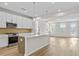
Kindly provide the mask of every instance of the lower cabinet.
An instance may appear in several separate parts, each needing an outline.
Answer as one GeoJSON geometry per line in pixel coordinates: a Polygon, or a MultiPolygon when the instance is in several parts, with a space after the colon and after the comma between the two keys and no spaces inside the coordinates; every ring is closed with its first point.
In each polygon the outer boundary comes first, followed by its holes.
{"type": "Polygon", "coordinates": [[[9,46],[8,45],[8,36],[6,35],[0,35],[0,48],[3,47],[9,46]]]}

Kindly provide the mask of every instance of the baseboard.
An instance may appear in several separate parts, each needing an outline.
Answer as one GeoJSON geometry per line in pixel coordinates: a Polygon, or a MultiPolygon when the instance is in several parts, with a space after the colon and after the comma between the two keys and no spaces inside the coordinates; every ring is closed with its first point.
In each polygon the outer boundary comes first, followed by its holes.
{"type": "Polygon", "coordinates": [[[54,37],[63,38],[79,38],[78,36],[56,36],[50,35],[50,37],[54,37]]]}
{"type": "Polygon", "coordinates": [[[6,48],[8,48],[8,46],[4,46],[6,47],[0,47],[0,50],[6,48]]]}
{"type": "Polygon", "coordinates": [[[24,55],[29,56],[41,49],[49,45],[49,44],[50,43],[46,44],[37,49],[32,52],[26,54],[24,55]]]}

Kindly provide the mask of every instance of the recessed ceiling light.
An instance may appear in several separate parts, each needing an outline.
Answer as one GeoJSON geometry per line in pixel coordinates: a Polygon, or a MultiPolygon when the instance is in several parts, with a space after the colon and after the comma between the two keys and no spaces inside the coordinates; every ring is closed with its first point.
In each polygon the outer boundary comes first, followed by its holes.
{"type": "Polygon", "coordinates": [[[7,1],[6,3],[5,1],[4,5],[8,5],[7,1]]]}
{"type": "Polygon", "coordinates": [[[37,17],[36,19],[41,19],[41,17],[37,17]]]}
{"type": "Polygon", "coordinates": [[[53,4],[55,4],[55,2],[50,2],[53,4]]]}
{"type": "Polygon", "coordinates": [[[41,18],[41,17],[37,17],[32,19],[35,21],[39,21],[41,18]]]}
{"type": "Polygon", "coordinates": [[[58,12],[61,12],[61,9],[58,9],[58,12]]]}
{"type": "Polygon", "coordinates": [[[58,13],[57,12],[57,16],[63,16],[65,14],[62,12],[58,13]]]}

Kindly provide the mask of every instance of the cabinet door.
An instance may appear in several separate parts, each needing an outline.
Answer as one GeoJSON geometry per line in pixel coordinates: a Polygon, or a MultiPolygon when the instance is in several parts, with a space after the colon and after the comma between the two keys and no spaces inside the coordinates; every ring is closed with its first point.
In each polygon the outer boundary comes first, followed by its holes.
{"type": "Polygon", "coordinates": [[[17,25],[17,19],[16,21],[17,17],[16,15],[12,15],[12,23],[16,23],[17,25]]]}
{"type": "Polygon", "coordinates": [[[22,25],[23,21],[22,23],[22,17],[18,16],[17,17],[17,28],[23,28],[23,23],[22,25]]]}
{"type": "Polygon", "coordinates": [[[23,28],[27,28],[26,25],[26,19],[24,17],[22,21],[23,28]]]}
{"type": "Polygon", "coordinates": [[[25,18],[23,20],[23,28],[32,28],[32,20],[25,18]]]}
{"type": "Polygon", "coordinates": [[[1,29],[2,22],[1,18],[2,18],[1,14],[2,14],[0,11],[0,27],[1,29]]]}
{"type": "Polygon", "coordinates": [[[0,35],[0,47],[4,47],[8,46],[8,35],[2,35],[4,34],[0,35]]]}
{"type": "Polygon", "coordinates": [[[0,12],[0,27],[2,28],[6,28],[6,16],[5,18],[6,13],[2,12],[0,12]]]}
{"type": "Polygon", "coordinates": [[[6,19],[6,22],[10,22],[11,24],[12,20],[11,14],[7,14],[6,17],[7,21],[6,19]]]}
{"type": "Polygon", "coordinates": [[[0,29],[2,25],[1,14],[0,12],[0,14],[0,29]]]}

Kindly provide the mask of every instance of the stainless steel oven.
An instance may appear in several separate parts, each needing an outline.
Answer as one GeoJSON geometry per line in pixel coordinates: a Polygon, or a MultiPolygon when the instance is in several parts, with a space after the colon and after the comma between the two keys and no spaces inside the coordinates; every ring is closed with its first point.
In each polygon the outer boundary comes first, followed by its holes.
{"type": "MultiPolygon", "coordinates": [[[[18,37],[17,33],[7,33],[8,35],[8,45],[10,45],[14,44],[18,42],[18,37]]],[[[7,28],[16,28],[17,26],[17,24],[13,23],[11,23],[7,22],[6,25],[7,28]]]]}

